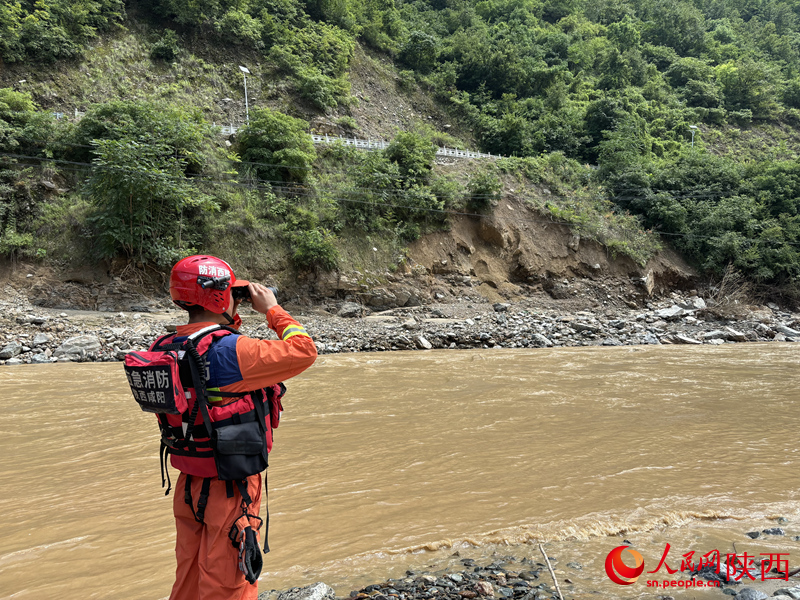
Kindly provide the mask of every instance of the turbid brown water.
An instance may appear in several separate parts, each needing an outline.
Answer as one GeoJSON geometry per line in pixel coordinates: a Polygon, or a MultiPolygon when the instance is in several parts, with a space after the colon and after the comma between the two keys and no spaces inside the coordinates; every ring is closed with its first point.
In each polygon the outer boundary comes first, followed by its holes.
{"type": "MultiPolygon", "coordinates": [[[[582,348],[342,355],[320,358],[314,367],[291,382],[269,469],[272,552],[267,556],[261,589],[290,587],[323,579],[342,592],[421,566],[454,564],[453,553],[484,559],[496,553],[537,557],[532,541],[547,541],[558,559],[557,570],[584,588],[630,597],[651,593],[641,582],[624,589],[609,582],[602,567],[606,554],[625,537],[638,544],[648,569],[655,568],[667,541],[673,546],[668,562],[675,568],[686,551],[736,550],[791,552],[791,563],[800,562],[800,536],[798,368],[800,346],[739,344],[719,347],[582,348]],[[786,535],[746,543],[743,532],[773,526],[778,516],[787,518],[786,535]],[[565,563],[579,562],[583,569],[572,573],[565,563]]],[[[159,488],[157,427],[132,401],[119,364],[60,364],[0,369],[4,414],[0,427],[0,598],[156,600],[169,594],[174,565],[171,502],[159,488]]]]}

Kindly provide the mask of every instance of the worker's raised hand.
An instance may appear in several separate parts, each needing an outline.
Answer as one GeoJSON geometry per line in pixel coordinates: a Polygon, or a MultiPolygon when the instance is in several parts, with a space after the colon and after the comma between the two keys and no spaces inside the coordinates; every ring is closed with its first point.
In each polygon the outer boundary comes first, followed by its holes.
{"type": "Polygon", "coordinates": [[[250,282],[248,287],[250,292],[252,305],[253,309],[262,314],[266,314],[270,309],[278,304],[274,294],[269,288],[260,284],[250,282]]]}

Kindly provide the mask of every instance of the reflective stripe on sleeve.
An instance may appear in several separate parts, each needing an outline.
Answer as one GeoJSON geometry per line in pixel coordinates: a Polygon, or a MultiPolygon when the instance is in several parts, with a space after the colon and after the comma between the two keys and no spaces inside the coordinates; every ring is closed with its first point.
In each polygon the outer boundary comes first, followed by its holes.
{"type": "Polygon", "coordinates": [[[303,327],[298,325],[290,325],[284,329],[282,336],[282,340],[285,341],[290,338],[294,336],[299,335],[310,337],[309,335],[303,327]]]}

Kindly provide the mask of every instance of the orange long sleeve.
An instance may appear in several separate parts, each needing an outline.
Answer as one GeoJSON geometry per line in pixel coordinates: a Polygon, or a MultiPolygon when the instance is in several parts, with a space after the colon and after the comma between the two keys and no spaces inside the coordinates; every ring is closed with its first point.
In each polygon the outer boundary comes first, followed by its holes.
{"type": "Polygon", "coordinates": [[[240,381],[223,386],[221,390],[229,392],[242,392],[265,387],[285,380],[300,374],[315,362],[317,355],[316,347],[312,339],[302,326],[280,306],[275,306],[267,312],[267,320],[269,327],[275,331],[281,340],[261,340],[240,336],[236,344],[236,353],[242,378],[240,381]]]}

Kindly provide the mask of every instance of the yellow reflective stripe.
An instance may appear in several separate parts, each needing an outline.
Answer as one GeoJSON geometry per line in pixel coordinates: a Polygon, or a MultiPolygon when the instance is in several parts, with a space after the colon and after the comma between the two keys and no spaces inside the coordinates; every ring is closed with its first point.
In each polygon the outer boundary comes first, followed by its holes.
{"type": "Polygon", "coordinates": [[[290,325],[284,329],[282,337],[283,341],[287,339],[293,335],[297,335],[299,334],[303,335],[307,335],[304,328],[302,326],[294,325],[290,325]]]}
{"type": "Polygon", "coordinates": [[[282,338],[284,342],[285,341],[294,336],[298,335],[303,336],[310,337],[309,333],[308,335],[304,330],[302,331],[295,331],[290,333],[282,338]]]}
{"type": "Polygon", "coordinates": [[[208,400],[210,402],[220,402],[224,399],[223,398],[218,396],[213,396],[212,397],[211,392],[217,391],[217,392],[221,391],[219,387],[214,387],[216,388],[207,388],[208,400]]]}

